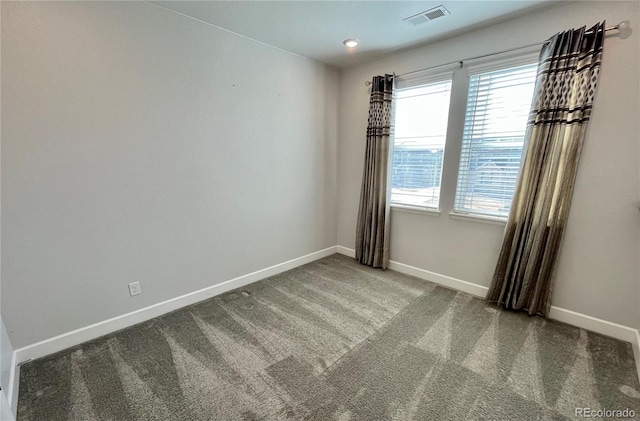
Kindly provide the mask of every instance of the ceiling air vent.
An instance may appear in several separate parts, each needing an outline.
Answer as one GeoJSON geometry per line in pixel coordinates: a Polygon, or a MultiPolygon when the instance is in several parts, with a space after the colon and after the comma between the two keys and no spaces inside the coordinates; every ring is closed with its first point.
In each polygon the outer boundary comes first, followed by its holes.
{"type": "Polygon", "coordinates": [[[409,23],[414,26],[442,17],[451,13],[442,5],[439,6],[409,17],[404,19],[403,20],[409,23]]]}

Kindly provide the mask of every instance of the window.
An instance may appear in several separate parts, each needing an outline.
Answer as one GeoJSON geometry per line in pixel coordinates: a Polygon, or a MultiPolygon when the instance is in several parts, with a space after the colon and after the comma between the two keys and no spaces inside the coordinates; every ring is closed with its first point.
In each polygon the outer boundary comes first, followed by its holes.
{"type": "Polygon", "coordinates": [[[439,203],[440,187],[445,145],[452,78],[451,73],[444,75],[432,76],[427,79],[399,80],[396,92],[395,109],[395,130],[391,198],[391,204],[437,209],[439,203]]]}
{"type": "Polygon", "coordinates": [[[527,121],[534,89],[537,66],[534,59],[527,64],[511,65],[497,69],[470,69],[470,81],[458,179],[454,212],[505,218],[509,213],[520,169],[523,144],[527,121]]]}

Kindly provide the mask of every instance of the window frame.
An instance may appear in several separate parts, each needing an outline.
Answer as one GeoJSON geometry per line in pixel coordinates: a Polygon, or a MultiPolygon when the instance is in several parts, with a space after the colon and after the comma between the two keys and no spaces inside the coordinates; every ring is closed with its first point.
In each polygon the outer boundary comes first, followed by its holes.
{"type": "MultiPolygon", "coordinates": [[[[496,60],[486,60],[476,65],[467,67],[467,94],[465,108],[465,113],[462,119],[463,128],[467,126],[467,116],[469,103],[470,83],[472,76],[485,73],[530,65],[537,65],[539,61],[539,56],[538,52],[527,52],[512,57],[496,60]]],[[[456,179],[453,205],[453,209],[449,214],[453,219],[472,220],[496,224],[504,224],[508,219],[511,209],[508,214],[502,215],[471,211],[467,209],[462,209],[458,207],[458,200],[460,188],[459,181],[464,160],[463,152],[465,147],[464,136],[460,141],[460,155],[458,159],[457,179],[456,179]]],[[[526,147],[526,138],[522,144],[520,164],[516,178],[516,187],[520,177],[522,169],[524,154],[526,147]]],[[[534,91],[531,100],[533,102],[535,95],[535,85],[536,81],[534,78],[534,91]]],[[[526,135],[527,125],[524,129],[526,135]]],[[[513,195],[510,200],[513,201],[513,195]]]]}

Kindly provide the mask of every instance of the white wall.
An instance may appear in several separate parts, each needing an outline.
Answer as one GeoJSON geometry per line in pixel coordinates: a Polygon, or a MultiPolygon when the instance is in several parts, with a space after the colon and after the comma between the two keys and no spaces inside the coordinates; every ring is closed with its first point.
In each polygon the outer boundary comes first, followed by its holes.
{"type": "MultiPolygon", "coordinates": [[[[363,161],[369,92],[363,83],[374,75],[395,72],[399,74],[466,58],[540,42],[560,31],[584,25],[590,26],[604,18],[610,26],[629,19],[634,32],[629,39],[607,36],[598,92],[580,166],[572,207],[557,275],[553,301],[556,306],[634,328],[640,327],[640,317],[638,304],[640,271],[638,263],[640,233],[638,205],[640,186],[639,121],[640,109],[639,88],[640,14],[638,2],[571,2],[428,45],[396,53],[341,71],[338,159],[338,245],[354,248],[355,227],[363,161]]],[[[447,214],[453,207],[466,94],[466,88],[452,92],[452,105],[442,186],[441,215],[435,216],[392,210],[391,259],[403,263],[484,286],[489,286],[500,248],[504,226],[453,219],[447,214]]],[[[455,71],[454,78],[465,77],[464,69],[455,71]]]]}
{"type": "MultiPolygon", "coordinates": [[[[338,83],[337,72],[322,65],[142,3],[114,3],[2,2],[2,311],[13,345],[17,348],[336,244],[345,246],[353,248],[369,93],[363,82],[374,75],[392,71],[401,73],[468,57],[542,41],[558,31],[606,19],[610,25],[629,18],[634,32],[629,40],[607,37],[600,87],[580,169],[554,295],[554,305],[632,327],[640,327],[640,287],[638,202],[640,150],[638,59],[640,19],[637,2],[574,2],[343,70],[338,83]],[[129,298],[126,285],[133,280],[142,281],[143,295],[129,298]],[[336,102],[341,116],[336,128],[336,102]]],[[[502,226],[451,219],[462,119],[451,123],[443,183],[442,216],[392,212],[392,260],[488,286],[502,238],[502,226]]],[[[465,90],[458,88],[452,117],[464,111],[465,90]]]]}
{"type": "Polygon", "coordinates": [[[336,200],[337,72],[318,63],[140,2],[2,2],[2,315],[15,349],[23,346],[295,258],[336,244],[336,200]],[[141,281],[143,295],[129,298],[127,283],[141,281]]]}
{"type": "MultiPolygon", "coordinates": [[[[7,331],[2,318],[0,305],[0,386],[2,390],[0,393],[0,420],[4,420],[8,421],[14,419],[9,402],[9,390],[13,388],[12,384],[10,388],[11,374],[11,369],[13,354],[13,348],[9,339],[7,331]]],[[[1,32],[1,26],[2,16],[0,7],[0,34],[1,32]]],[[[2,282],[0,276],[0,302],[1,300],[1,286],[2,282]]],[[[0,114],[0,132],[1,130],[1,112],[0,114]]],[[[0,261],[0,274],[1,272],[1,259],[0,261]]],[[[0,206],[0,216],[1,214],[1,204],[0,206]]],[[[1,89],[0,90],[0,99],[1,97],[1,89]]],[[[1,53],[1,45],[0,47],[0,55],[1,53]]],[[[0,233],[1,231],[1,223],[0,225],[0,233]]],[[[0,86],[1,87],[1,79],[0,86]]]]}

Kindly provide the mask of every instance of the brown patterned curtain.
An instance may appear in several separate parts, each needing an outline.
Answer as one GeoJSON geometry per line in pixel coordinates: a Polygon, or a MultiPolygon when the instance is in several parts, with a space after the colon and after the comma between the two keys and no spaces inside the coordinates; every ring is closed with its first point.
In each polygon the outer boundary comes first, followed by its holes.
{"type": "Polygon", "coordinates": [[[366,149],[357,225],[356,242],[356,259],[361,263],[369,266],[387,268],[389,259],[390,208],[388,197],[388,180],[390,173],[389,169],[393,130],[392,121],[392,103],[394,84],[394,77],[390,75],[374,77],[371,86],[370,106],[366,139],[366,149]]]}
{"type": "Polygon", "coordinates": [[[529,314],[548,315],[553,285],[552,281],[563,234],[567,220],[581,151],[590,115],[600,69],[605,27],[603,21],[587,31],[583,28],[555,34],[543,47],[540,56],[535,93],[525,138],[525,155],[522,171],[514,197],[499,258],[487,299],[498,303],[506,308],[526,310],[529,314]]]}

